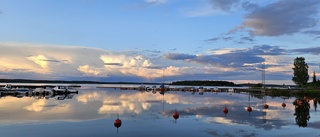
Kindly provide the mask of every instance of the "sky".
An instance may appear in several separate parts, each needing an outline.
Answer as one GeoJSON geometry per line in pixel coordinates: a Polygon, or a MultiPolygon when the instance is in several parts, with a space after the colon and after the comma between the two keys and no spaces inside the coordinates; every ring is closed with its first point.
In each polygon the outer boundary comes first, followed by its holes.
{"type": "Polygon", "coordinates": [[[293,74],[292,68],[295,57],[304,57],[309,67],[310,82],[315,71],[318,80],[320,76],[320,49],[319,0],[171,0],[33,0],[0,0],[0,78],[6,78],[61,80],[89,80],[111,82],[168,82],[186,80],[217,80],[230,81],[236,83],[262,83],[262,64],[265,64],[266,84],[295,84],[291,81],[293,74]]]}

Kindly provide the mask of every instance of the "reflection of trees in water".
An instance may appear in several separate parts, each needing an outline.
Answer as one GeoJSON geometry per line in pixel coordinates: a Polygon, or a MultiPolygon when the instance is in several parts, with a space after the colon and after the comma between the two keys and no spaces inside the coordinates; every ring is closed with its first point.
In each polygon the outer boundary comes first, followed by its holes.
{"type": "Polygon", "coordinates": [[[317,109],[317,99],[315,97],[313,100],[315,111],[316,113],[317,109]]]}
{"type": "Polygon", "coordinates": [[[294,115],[296,116],[295,121],[296,119],[296,124],[300,127],[307,127],[307,121],[309,121],[310,117],[309,111],[310,107],[310,105],[307,99],[297,99],[295,100],[294,100],[293,104],[295,107],[295,111],[294,115]]]}

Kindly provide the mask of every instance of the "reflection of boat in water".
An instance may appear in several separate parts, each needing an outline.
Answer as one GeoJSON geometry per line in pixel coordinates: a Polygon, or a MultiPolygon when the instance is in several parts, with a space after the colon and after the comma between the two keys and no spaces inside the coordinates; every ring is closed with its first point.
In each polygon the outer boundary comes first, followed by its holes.
{"type": "Polygon", "coordinates": [[[27,88],[12,88],[5,90],[1,90],[0,93],[0,97],[4,97],[9,96],[20,98],[27,97],[32,97],[38,99],[46,98],[44,99],[54,98],[58,100],[71,99],[73,98],[73,94],[78,94],[78,91],[70,88],[61,88],[62,86],[55,88],[36,88],[33,90],[31,90],[27,88]]]}
{"type": "Polygon", "coordinates": [[[11,90],[12,89],[12,85],[10,84],[6,84],[5,86],[0,88],[0,91],[4,91],[11,90]]]}
{"type": "Polygon", "coordinates": [[[142,84],[138,87],[138,91],[146,91],[146,86],[142,84]]]}
{"type": "Polygon", "coordinates": [[[73,89],[73,88],[66,86],[55,86],[52,90],[55,92],[76,92],[78,91],[73,89]]]}
{"type": "Polygon", "coordinates": [[[199,87],[199,89],[198,90],[200,95],[204,95],[203,94],[205,90],[203,87],[199,87]]]}
{"type": "Polygon", "coordinates": [[[21,98],[25,96],[29,93],[30,90],[25,88],[19,88],[15,90],[15,93],[14,93],[17,98],[21,98]]]}
{"type": "Polygon", "coordinates": [[[165,88],[164,84],[161,84],[160,87],[160,94],[163,95],[164,95],[165,89],[165,88]]]}
{"type": "Polygon", "coordinates": [[[155,85],[152,86],[152,91],[156,91],[157,89],[155,85]]]}

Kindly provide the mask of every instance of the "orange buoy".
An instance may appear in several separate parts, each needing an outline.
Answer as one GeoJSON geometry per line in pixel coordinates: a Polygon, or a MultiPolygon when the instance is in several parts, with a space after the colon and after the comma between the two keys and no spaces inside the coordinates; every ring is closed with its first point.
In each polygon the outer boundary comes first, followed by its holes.
{"type": "Polygon", "coordinates": [[[268,104],[265,103],[264,105],[264,109],[268,109],[269,105],[268,107],[268,104]]]}

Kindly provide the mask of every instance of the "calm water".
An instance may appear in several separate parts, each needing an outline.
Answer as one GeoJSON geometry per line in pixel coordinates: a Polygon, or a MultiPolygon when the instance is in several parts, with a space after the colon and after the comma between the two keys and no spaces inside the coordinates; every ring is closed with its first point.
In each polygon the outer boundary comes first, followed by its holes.
{"type": "Polygon", "coordinates": [[[97,85],[84,85],[79,89],[79,93],[73,96],[69,96],[63,100],[56,100],[55,98],[43,99],[39,99],[32,97],[28,97],[18,98],[9,96],[0,98],[0,130],[1,136],[8,137],[20,137],[24,136],[31,137],[62,137],[66,136],[83,137],[131,137],[150,136],[157,137],[170,136],[199,137],[212,137],[216,136],[227,137],[231,137],[280,136],[320,136],[320,113],[315,109],[319,102],[310,101],[310,111],[303,113],[296,112],[295,106],[291,103],[296,100],[293,98],[284,99],[258,95],[250,95],[246,93],[234,93],[230,95],[229,93],[204,93],[202,96],[197,93],[183,92],[166,92],[163,96],[159,93],[134,91],[135,90],[122,90],[111,88],[96,88],[97,85]],[[117,129],[114,125],[114,120],[119,116],[123,124],[117,129]],[[173,113],[176,111],[180,114],[178,119],[173,119],[173,113]],[[264,100],[269,105],[269,109],[263,109],[264,100]],[[226,115],[222,112],[225,106],[229,111],[226,115]],[[246,110],[247,106],[253,107],[251,113],[246,110]],[[282,102],[286,102],[286,108],[282,107],[282,102]],[[300,122],[298,125],[295,118],[299,117],[300,122]]]}

